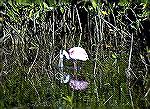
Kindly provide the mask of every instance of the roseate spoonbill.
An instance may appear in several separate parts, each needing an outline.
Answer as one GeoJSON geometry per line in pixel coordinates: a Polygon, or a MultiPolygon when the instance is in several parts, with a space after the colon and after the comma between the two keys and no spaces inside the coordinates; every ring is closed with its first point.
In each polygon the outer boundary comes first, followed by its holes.
{"type": "Polygon", "coordinates": [[[84,61],[88,60],[88,56],[86,52],[83,48],[79,47],[74,47],[70,49],[68,53],[64,50],[63,51],[63,55],[68,59],[80,60],[84,61]]]}
{"type": "MultiPolygon", "coordinates": [[[[76,66],[76,62],[74,61],[79,60],[85,61],[89,59],[87,54],[85,50],[83,48],[79,47],[75,47],[71,48],[68,52],[68,54],[64,49],[63,51],[63,55],[68,59],[73,59],[74,67],[74,69],[78,68],[76,66]]],[[[75,75],[75,71],[76,71],[75,69],[74,73],[75,75]]]]}

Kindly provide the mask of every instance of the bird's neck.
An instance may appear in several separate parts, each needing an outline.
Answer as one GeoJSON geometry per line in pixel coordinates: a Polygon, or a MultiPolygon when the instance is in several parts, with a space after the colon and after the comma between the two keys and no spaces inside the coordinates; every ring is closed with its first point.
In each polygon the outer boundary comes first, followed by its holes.
{"type": "Polygon", "coordinates": [[[70,59],[70,57],[68,53],[64,50],[63,51],[63,55],[68,59],[70,59]]]}

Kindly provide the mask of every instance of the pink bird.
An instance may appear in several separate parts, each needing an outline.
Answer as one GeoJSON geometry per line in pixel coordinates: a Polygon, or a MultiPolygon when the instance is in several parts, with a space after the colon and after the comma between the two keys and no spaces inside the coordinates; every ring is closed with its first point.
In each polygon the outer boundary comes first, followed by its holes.
{"type": "MultiPolygon", "coordinates": [[[[63,55],[68,59],[73,59],[74,61],[73,60],[74,65],[74,69],[78,68],[76,67],[76,63],[75,60],[80,60],[85,61],[89,59],[87,54],[85,50],[83,48],[79,47],[74,47],[70,49],[68,53],[64,50],[63,51],[63,55]]],[[[76,70],[74,70],[74,74],[76,74],[76,70]]]]}
{"type": "Polygon", "coordinates": [[[77,69],[75,68],[77,68],[76,61],[76,60],[80,60],[85,61],[89,59],[87,54],[85,50],[83,48],[79,47],[75,47],[71,48],[68,52],[68,54],[64,49],[63,51],[63,55],[68,59],[73,59],[74,67],[74,74],[75,78],[73,79],[70,78],[70,76],[66,76],[65,81],[63,81],[67,83],[69,80],[69,83],[70,87],[74,90],[85,90],[88,86],[88,82],[82,80],[78,80],[76,74],[77,69]]]}
{"type": "Polygon", "coordinates": [[[80,60],[84,61],[88,60],[88,56],[86,52],[83,48],[79,47],[74,47],[70,49],[68,53],[64,50],[63,51],[63,56],[64,54],[66,58],[69,59],[80,60]]]}

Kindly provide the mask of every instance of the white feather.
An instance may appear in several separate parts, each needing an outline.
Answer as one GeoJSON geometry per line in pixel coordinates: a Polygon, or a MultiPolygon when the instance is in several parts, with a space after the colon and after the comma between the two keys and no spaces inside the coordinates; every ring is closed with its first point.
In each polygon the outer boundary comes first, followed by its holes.
{"type": "Polygon", "coordinates": [[[63,51],[63,55],[68,59],[70,59],[70,57],[68,53],[64,50],[63,51]]]}

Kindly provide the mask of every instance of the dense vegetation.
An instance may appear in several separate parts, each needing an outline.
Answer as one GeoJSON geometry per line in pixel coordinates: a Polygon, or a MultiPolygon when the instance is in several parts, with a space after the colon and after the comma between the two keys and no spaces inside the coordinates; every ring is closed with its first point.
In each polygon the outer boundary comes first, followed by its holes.
{"type": "MultiPolygon", "coordinates": [[[[123,109],[150,109],[150,26],[150,4],[148,0],[104,0],[100,1],[94,0],[71,0],[73,1],[65,0],[49,0],[45,1],[37,0],[18,0],[14,1],[8,0],[10,1],[1,1],[0,22],[0,40],[1,62],[0,67],[1,71],[0,76],[0,108],[39,108],[79,109],[83,108],[96,109],[114,108],[123,109]],[[84,48],[88,52],[89,60],[85,62],[78,62],[78,66],[82,67],[77,73],[88,81],[89,85],[87,89],[83,91],[74,91],[66,84],[60,83],[60,69],[58,68],[59,58],[59,52],[62,48],[66,50],[75,46],[79,46],[84,48]]],[[[64,60],[64,73],[73,74],[73,70],[67,68],[73,65],[71,60],[64,60]]]]}

